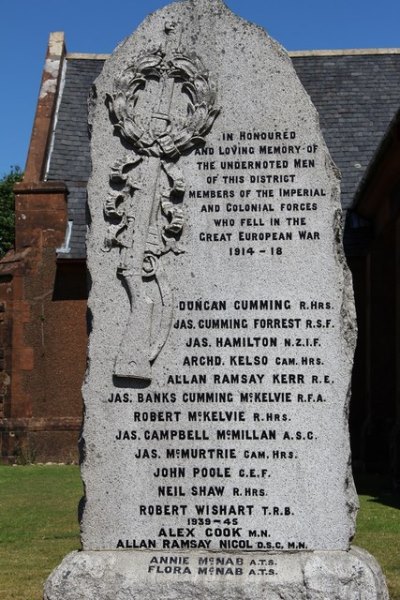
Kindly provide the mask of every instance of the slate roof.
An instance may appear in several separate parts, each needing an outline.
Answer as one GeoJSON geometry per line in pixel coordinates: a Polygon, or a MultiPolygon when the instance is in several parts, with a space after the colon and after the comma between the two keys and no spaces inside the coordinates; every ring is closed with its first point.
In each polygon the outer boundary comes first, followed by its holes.
{"type": "MultiPolygon", "coordinates": [[[[297,73],[319,112],[322,131],[333,158],[342,173],[342,205],[345,210],[351,207],[357,189],[383,137],[400,105],[400,53],[364,52],[357,54],[342,52],[323,55],[319,53],[296,53],[292,58],[297,73]]],[[[85,233],[86,227],[85,186],[90,174],[89,141],[87,123],[87,99],[92,83],[101,71],[104,60],[67,57],[66,71],[52,144],[47,179],[65,181],[69,190],[68,202],[69,218],[73,222],[69,250],[59,255],[65,258],[85,258],[85,233]]],[[[346,234],[345,243],[351,252],[351,236],[346,234]]],[[[358,231],[358,249],[360,244],[358,231]]]]}
{"type": "Polygon", "coordinates": [[[326,142],[334,160],[340,169],[342,176],[342,205],[344,209],[350,208],[356,191],[373,157],[382,138],[400,106],[400,54],[364,54],[360,55],[337,55],[292,57],[298,75],[311,98],[319,113],[321,126],[326,142]]]}
{"type": "Polygon", "coordinates": [[[86,233],[86,185],[89,178],[91,169],[88,126],[87,121],[87,101],[92,84],[102,70],[104,61],[87,59],[73,60],[67,59],[63,83],[61,100],[58,108],[55,129],[53,136],[47,179],[65,181],[69,191],[68,198],[68,216],[72,224],[71,235],[66,252],[58,253],[61,258],[81,259],[86,257],[85,237],[86,233]]]}

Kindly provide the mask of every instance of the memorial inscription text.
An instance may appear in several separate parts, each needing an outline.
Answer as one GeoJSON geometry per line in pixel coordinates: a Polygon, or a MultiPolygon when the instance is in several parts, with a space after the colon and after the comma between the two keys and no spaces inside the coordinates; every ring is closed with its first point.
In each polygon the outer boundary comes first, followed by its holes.
{"type": "MultiPolygon", "coordinates": [[[[180,360],[158,385],[142,389],[113,389],[103,400],[111,411],[124,410],[124,426],[114,431],[108,443],[126,448],[137,469],[152,472],[145,500],[132,508],[137,522],[143,521],[151,535],[145,538],[128,531],[115,539],[115,548],[174,550],[194,549],[245,550],[253,551],[307,549],[307,540],[279,535],[281,521],[295,521],[308,506],[298,505],[293,491],[274,493],[283,464],[289,472],[296,472],[296,462],[319,451],[319,415],[330,406],[334,386],[329,367],[322,358],[338,313],[332,297],[314,297],[305,289],[302,297],[253,297],[250,290],[244,290],[243,296],[177,298],[174,309],[173,331],[179,336],[180,360]],[[309,427],[304,427],[303,412],[310,414],[309,427]],[[300,413],[302,426],[297,423],[300,413]]],[[[216,145],[208,143],[194,151],[195,168],[206,175],[207,187],[188,189],[192,218],[198,225],[193,243],[216,248],[233,272],[239,260],[265,260],[265,269],[271,268],[271,261],[282,262],[293,245],[306,256],[323,235],[318,226],[318,214],[327,194],[325,187],[304,185],[303,173],[307,170],[307,182],[313,181],[313,171],[325,157],[313,140],[302,141],[295,130],[222,132],[216,145]]]]}

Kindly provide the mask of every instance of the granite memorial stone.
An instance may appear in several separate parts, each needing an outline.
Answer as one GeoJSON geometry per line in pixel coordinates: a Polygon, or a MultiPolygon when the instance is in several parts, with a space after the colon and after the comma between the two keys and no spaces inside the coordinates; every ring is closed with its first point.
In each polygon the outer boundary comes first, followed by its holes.
{"type": "Polygon", "coordinates": [[[46,583],[47,600],[81,598],[189,597],[342,598],[387,598],[384,581],[373,557],[350,547],[358,505],[351,475],[348,424],[349,389],[356,332],[351,280],[342,249],[339,176],[321,134],[317,113],[302,86],[285,51],[261,29],[235,16],[221,0],[189,0],[170,5],[149,17],[107,60],[91,99],[92,171],[88,193],[91,221],[88,239],[88,262],[92,283],[89,306],[92,317],[87,375],[83,390],[85,404],[83,477],[86,497],[81,525],[83,552],[69,555],[46,583]]]}

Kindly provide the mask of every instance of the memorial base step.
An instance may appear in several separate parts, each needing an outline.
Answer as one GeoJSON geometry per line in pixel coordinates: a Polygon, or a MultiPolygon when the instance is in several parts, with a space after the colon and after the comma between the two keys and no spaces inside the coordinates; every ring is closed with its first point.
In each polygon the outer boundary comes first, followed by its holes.
{"type": "Polygon", "coordinates": [[[44,600],[192,600],[255,600],[389,600],[385,581],[377,561],[364,550],[353,546],[349,551],[330,551],[267,553],[231,553],[189,552],[169,553],[145,551],[82,551],[69,554],[47,580],[45,587],[44,600]]]}

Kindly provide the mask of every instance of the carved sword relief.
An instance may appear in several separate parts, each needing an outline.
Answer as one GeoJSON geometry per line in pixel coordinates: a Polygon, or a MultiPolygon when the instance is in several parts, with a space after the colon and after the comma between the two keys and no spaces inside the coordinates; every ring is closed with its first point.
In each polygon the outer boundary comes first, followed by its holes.
{"type": "Polygon", "coordinates": [[[204,137],[210,130],[220,110],[216,107],[216,86],[197,55],[180,50],[182,32],[179,24],[168,23],[165,27],[166,41],[164,47],[141,54],[114,82],[113,94],[107,96],[107,104],[114,127],[131,152],[113,165],[109,179],[111,190],[104,204],[104,214],[109,224],[105,245],[107,250],[120,247],[120,259],[117,272],[127,290],[130,302],[130,314],[115,362],[114,375],[118,377],[151,380],[151,366],[166,342],[172,324],[173,312],[173,295],[161,259],[167,252],[180,253],[179,241],[184,225],[182,203],[185,191],[185,180],[178,164],[181,155],[204,143],[204,137]],[[156,285],[160,309],[159,331],[153,332],[154,299],[148,294],[149,284],[156,285]]]}

